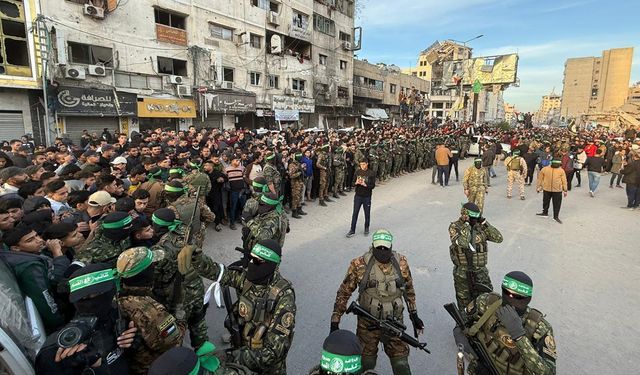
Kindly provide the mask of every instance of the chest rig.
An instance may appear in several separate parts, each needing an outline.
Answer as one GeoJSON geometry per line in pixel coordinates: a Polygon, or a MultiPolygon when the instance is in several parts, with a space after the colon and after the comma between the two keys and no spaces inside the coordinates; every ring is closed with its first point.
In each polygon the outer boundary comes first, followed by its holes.
{"type": "Polygon", "coordinates": [[[371,250],[363,256],[367,265],[363,277],[359,285],[359,295],[358,302],[361,307],[379,319],[386,319],[392,317],[401,320],[403,315],[404,306],[402,298],[406,298],[406,282],[402,275],[399,264],[397,252],[393,252],[390,263],[391,266],[386,273],[379,267],[371,250]]]}
{"type": "Polygon", "coordinates": [[[238,302],[238,306],[239,324],[242,328],[242,335],[244,343],[251,349],[261,349],[263,346],[263,337],[273,320],[273,316],[279,299],[283,292],[291,288],[289,282],[281,278],[275,283],[265,287],[254,287],[254,284],[245,280],[238,302]]]}
{"type": "MultiPolygon", "coordinates": [[[[485,267],[488,261],[488,256],[486,242],[486,237],[483,231],[471,228],[469,249],[465,249],[455,244],[455,243],[450,246],[450,256],[453,263],[457,266],[466,269],[476,269],[481,267],[485,267]]],[[[459,226],[455,229],[458,231],[467,230],[459,226]]]]}

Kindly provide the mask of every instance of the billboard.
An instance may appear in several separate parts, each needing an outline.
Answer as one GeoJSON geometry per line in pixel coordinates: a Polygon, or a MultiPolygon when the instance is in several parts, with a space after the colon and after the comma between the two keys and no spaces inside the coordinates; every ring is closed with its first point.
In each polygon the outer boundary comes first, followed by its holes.
{"type": "Polygon", "coordinates": [[[456,86],[462,79],[462,84],[468,86],[472,85],[477,80],[483,85],[502,85],[515,83],[517,78],[518,54],[507,54],[509,55],[488,56],[471,58],[471,59],[448,61],[443,62],[443,84],[450,86],[456,86]]]}

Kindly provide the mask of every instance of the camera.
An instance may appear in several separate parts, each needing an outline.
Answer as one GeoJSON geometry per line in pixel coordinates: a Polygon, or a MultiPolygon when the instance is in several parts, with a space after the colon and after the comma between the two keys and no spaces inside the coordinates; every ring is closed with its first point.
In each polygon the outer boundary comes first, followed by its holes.
{"type": "Polygon", "coordinates": [[[59,333],[57,339],[58,346],[62,348],[69,348],[89,340],[95,331],[95,328],[98,318],[94,316],[80,316],[82,317],[77,317],[70,321],[59,333]]]}

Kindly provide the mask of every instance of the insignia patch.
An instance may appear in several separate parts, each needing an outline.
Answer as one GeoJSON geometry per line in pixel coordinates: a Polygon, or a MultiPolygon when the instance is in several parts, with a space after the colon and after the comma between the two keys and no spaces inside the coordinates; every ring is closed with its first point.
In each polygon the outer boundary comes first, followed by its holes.
{"type": "Polygon", "coordinates": [[[293,313],[289,312],[288,312],[284,314],[281,319],[282,326],[285,328],[289,328],[293,324],[294,318],[294,317],[293,313]]]}
{"type": "Polygon", "coordinates": [[[554,359],[554,360],[557,359],[556,344],[554,338],[550,336],[546,336],[544,342],[545,342],[545,346],[543,348],[543,353],[554,359]]]}
{"type": "Polygon", "coordinates": [[[158,330],[161,332],[165,331],[168,328],[175,322],[175,318],[173,316],[169,316],[168,318],[163,321],[159,326],[158,324],[158,330]]]}
{"type": "Polygon", "coordinates": [[[240,302],[238,307],[239,315],[244,318],[247,318],[248,314],[248,308],[244,302],[240,302]]]}
{"type": "Polygon", "coordinates": [[[508,348],[512,349],[516,348],[516,344],[509,335],[502,335],[500,338],[500,340],[503,344],[505,346],[508,348]]]}
{"type": "Polygon", "coordinates": [[[290,334],[290,330],[289,329],[284,327],[280,324],[277,324],[275,328],[275,330],[281,333],[286,336],[287,336],[290,334]]]}

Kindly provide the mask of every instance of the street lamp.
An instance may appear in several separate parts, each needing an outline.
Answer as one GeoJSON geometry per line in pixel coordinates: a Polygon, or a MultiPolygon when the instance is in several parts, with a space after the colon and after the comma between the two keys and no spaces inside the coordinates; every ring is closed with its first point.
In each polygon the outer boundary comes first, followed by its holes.
{"type": "Polygon", "coordinates": [[[460,43],[464,46],[466,47],[466,43],[470,42],[474,40],[476,40],[483,37],[484,35],[485,34],[481,34],[477,36],[465,41],[461,41],[452,39],[450,40],[454,42],[460,43]]]}

